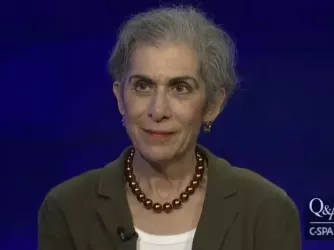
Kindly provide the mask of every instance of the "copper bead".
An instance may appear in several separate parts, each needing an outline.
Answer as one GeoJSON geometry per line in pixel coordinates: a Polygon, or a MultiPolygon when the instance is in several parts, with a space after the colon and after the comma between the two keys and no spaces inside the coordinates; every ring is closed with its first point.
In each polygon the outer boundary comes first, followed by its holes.
{"type": "Polygon", "coordinates": [[[195,173],[194,176],[194,180],[201,181],[203,177],[203,175],[199,173],[195,173]]]}
{"type": "Polygon", "coordinates": [[[180,194],[180,200],[183,202],[187,201],[189,197],[188,193],[184,192],[180,194]]]}
{"type": "Polygon", "coordinates": [[[168,203],[164,203],[163,207],[163,211],[166,213],[170,213],[171,212],[173,208],[172,204],[168,203]]]}
{"type": "Polygon", "coordinates": [[[135,181],[130,181],[132,182],[128,182],[130,188],[132,189],[138,186],[137,182],[135,181]]]}
{"type": "Polygon", "coordinates": [[[136,179],[134,175],[130,173],[126,175],[126,178],[128,182],[132,182],[136,181],[136,179]]]}
{"type": "Polygon", "coordinates": [[[136,195],[139,195],[137,194],[141,193],[141,189],[137,186],[138,187],[132,188],[132,192],[136,195]]]}
{"type": "Polygon", "coordinates": [[[154,203],[153,206],[153,211],[156,213],[161,213],[163,209],[162,205],[159,203],[154,203]]]}
{"type": "Polygon", "coordinates": [[[152,200],[148,199],[145,199],[143,203],[145,208],[147,209],[151,209],[153,205],[153,204],[152,200]]]}
{"type": "Polygon", "coordinates": [[[189,186],[186,188],[186,192],[189,194],[193,194],[195,189],[193,188],[195,187],[189,186]]]}
{"type": "Polygon", "coordinates": [[[179,209],[181,207],[182,201],[179,199],[174,199],[172,203],[173,208],[175,209],[179,209]]]}
{"type": "Polygon", "coordinates": [[[198,165],[196,168],[196,173],[203,174],[204,172],[204,166],[202,165],[198,165]]]}
{"type": "Polygon", "coordinates": [[[199,183],[199,181],[197,180],[192,180],[191,182],[191,186],[195,188],[198,187],[199,183]]]}
{"type": "Polygon", "coordinates": [[[138,195],[137,193],[137,199],[139,202],[143,202],[144,201],[146,197],[143,193],[139,193],[138,195]]]}
{"type": "Polygon", "coordinates": [[[132,174],[133,172],[133,170],[131,166],[126,166],[124,170],[125,175],[127,176],[128,174],[132,174]]]}

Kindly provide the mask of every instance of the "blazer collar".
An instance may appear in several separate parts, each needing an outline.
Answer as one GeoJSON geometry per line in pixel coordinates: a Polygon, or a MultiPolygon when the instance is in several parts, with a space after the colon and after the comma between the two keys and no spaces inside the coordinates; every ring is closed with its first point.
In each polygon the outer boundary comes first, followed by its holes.
{"type": "MultiPolygon", "coordinates": [[[[213,155],[209,150],[202,146],[198,145],[198,149],[206,158],[208,169],[208,179],[207,190],[202,212],[193,243],[193,250],[198,250],[207,249],[209,245],[211,250],[219,249],[223,243],[229,229],[238,215],[238,203],[235,177],[233,169],[228,162],[213,155]]],[[[129,233],[133,233],[135,229],[126,197],[125,186],[126,185],[123,176],[123,168],[129,148],[126,148],[118,159],[106,166],[101,172],[98,185],[98,194],[104,198],[99,207],[98,212],[107,231],[115,245],[116,249],[123,250],[136,250],[136,237],[126,242],[122,242],[117,233],[117,227],[123,227],[129,233]]]]}
{"type": "Polygon", "coordinates": [[[123,172],[126,157],[131,147],[127,147],[117,159],[106,166],[101,172],[98,184],[98,194],[103,198],[98,207],[98,213],[107,232],[111,238],[115,248],[118,250],[136,250],[136,245],[137,237],[133,237],[126,241],[122,241],[118,232],[118,228],[123,228],[126,235],[130,235],[136,232],[135,231],[130,209],[127,201],[125,187],[124,170],[123,172]]]}
{"type": "Polygon", "coordinates": [[[238,203],[235,176],[232,168],[228,162],[215,156],[207,149],[199,145],[198,148],[206,157],[208,168],[208,179],[206,195],[203,206],[202,212],[193,243],[193,250],[200,250],[207,249],[214,250],[219,249],[223,244],[229,230],[238,215],[238,203]]]}

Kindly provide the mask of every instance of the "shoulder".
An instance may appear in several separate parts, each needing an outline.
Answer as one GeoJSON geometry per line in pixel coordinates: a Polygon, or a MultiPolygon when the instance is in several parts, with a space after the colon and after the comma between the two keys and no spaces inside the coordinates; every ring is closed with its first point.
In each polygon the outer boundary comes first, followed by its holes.
{"type": "Polygon", "coordinates": [[[75,197],[77,197],[83,193],[87,193],[88,190],[92,191],[96,189],[99,177],[103,171],[103,168],[98,168],[100,169],[95,169],[87,171],[62,182],[62,183],[59,184],[51,188],[49,192],[47,193],[46,197],[50,197],[50,198],[58,200],[71,199],[75,197]]]}
{"type": "Polygon", "coordinates": [[[126,147],[118,158],[105,165],[105,166],[87,171],[79,175],[69,179],[54,187],[47,193],[45,200],[49,199],[68,207],[69,206],[76,207],[81,205],[82,206],[89,207],[101,196],[105,197],[110,195],[113,190],[119,189],[123,183],[123,172],[122,167],[125,161],[126,155],[130,149],[130,147],[126,147]]]}
{"type": "Polygon", "coordinates": [[[105,167],[90,170],[66,180],[50,189],[46,195],[45,194],[44,203],[48,203],[53,205],[59,207],[64,210],[73,210],[79,207],[83,208],[87,208],[94,204],[94,200],[97,200],[99,192],[99,188],[100,182],[103,177],[106,178],[106,175],[109,175],[112,169],[116,167],[115,165],[115,161],[108,163],[105,167]]]}
{"type": "Polygon", "coordinates": [[[292,199],[286,191],[263,176],[253,171],[244,168],[236,167],[232,167],[236,180],[238,188],[244,199],[254,199],[255,197],[255,201],[262,209],[267,206],[270,210],[271,207],[281,208],[283,213],[285,211],[289,213],[292,212],[297,211],[297,207],[292,199]]]}
{"type": "Polygon", "coordinates": [[[282,213],[297,213],[297,207],[292,199],[284,189],[279,186],[263,176],[259,174],[254,171],[241,167],[233,166],[225,160],[219,158],[218,163],[219,161],[220,168],[225,168],[224,173],[229,172],[230,177],[231,179],[230,183],[235,187],[236,193],[240,199],[241,206],[245,206],[248,209],[254,208],[255,210],[264,209],[273,209],[275,206],[275,210],[280,209],[282,213]]]}
{"type": "Polygon", "coordinates": [[[215,155],[208,149],[198,144],[198,149],[207,159],[209,170],[209,177],[208,181],[210,182],[210,178],[219,188],[222,195],[235,192],[237,195],[244,203],[243,205],[257,205],[265,200],[276,200],[283,203],[294,204],[286,191],[268,179],[254,171],[244,168],[238,166],[234,166],[224,159],[215,155]],[[226,190],[230,190],[227,193],[226,190]]]}
{"type": "Polygon", "coordinates": [[[277,196],[281,196],[283,197],[287,195],[286,191],[265,177],[261,175],[254,171],[244,168],[230,165],[231,171],[233,172],[236,183],[238,190],[244,193],[256,193],[261,196],[267,197],[277,196]]]}

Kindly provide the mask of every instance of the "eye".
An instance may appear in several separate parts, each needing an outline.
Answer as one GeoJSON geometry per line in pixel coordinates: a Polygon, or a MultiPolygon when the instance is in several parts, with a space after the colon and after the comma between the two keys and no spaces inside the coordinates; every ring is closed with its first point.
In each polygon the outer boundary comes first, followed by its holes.
{"type": "Polygon", "coordinates": [[[177,93],[183,94],[188,93],[192,90],[191,89],[188,84],[184,83],[180,82],[182,83],[178,83],[174,86],[173,87],[173,91],[175,91],[177,93]]]}
{"type": "Polygon", "coordinates": [[[135,83],[134,88],[136,91],[141,92],[147,92],[151,89],[151,85],[143,81],[139,81],[135,83]]]}

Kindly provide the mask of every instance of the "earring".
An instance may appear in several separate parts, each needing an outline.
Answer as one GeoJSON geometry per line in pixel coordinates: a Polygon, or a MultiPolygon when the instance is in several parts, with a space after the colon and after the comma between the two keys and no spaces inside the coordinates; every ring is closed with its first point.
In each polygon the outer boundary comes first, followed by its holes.
{"type": "Polygon", "coordinates": [[[204,132],[210,132],[211,131],[212,123],[213,122],[208,121],[206,123],[205,121],[203,125],[204,129],[204,132]]]}
{"type": "Polygon", "coordinates": [[[122,125],[125,126],[125,123],[124,116],[123,114],[122,118],[121,122],[122,120],[122,125]]]}

